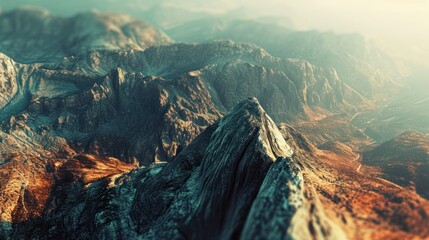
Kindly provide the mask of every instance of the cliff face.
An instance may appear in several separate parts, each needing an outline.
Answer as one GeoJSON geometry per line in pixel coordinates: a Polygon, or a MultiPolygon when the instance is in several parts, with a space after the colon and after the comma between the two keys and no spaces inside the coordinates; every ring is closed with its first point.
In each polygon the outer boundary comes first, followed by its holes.
{"type": "MultiPolygon", "coordinates": [[[[219,42],[202,45],[192,45],[182,44],[150,48],[144,51],[98,51],[67,58],[58,63],[40,64],[18,64],[3,55],[4,73],[1,78],[4,94],[1,98],[3,107],[0,117],[6,122],[11,121],[21,114],[25,114],[30,133],[39,126],[45,128],[48,136],[64,139],[75,151],[116,157],[126,162],[139,162],[144,165],[154,161],[163,161],[172,159],[180,145],[185,146],[207,126],[229,110],[242,99],[253,96],[257,96],[275,121],[299,121],[336,112],[349,112],[366,106],[368,102],[351,90],[337,78],[335,72],[322,70],[304,61],[276,59],[261,49],[254,46],[229,42],[219,42]]],[[[4,131],[9,131],[6,125],[4,131]]]]}
{"type": "Polygon", "coordinates": [[[90,13],[68,18],[59,18],[42,11],[21,10],[0,14],[1,35],[0,48],[13,58],[0,54],[0,239],[157,239],[161,238],[226,239],[345,239],[362,235],[365,239],[399,237],[428,237],[429,203],[412,192],[365,172],[368,168],[360,166],[352,145],[365,145],[369,141],[363,132],[350,124],[346,117],[373,104],[341,78],[335,69],[318,67],[304,60],[275,58],[257,46],[226,41],[198,44],[173,44],[160,32],[127,16],[90,13]],[[294,128],[282,123],[279,130],[274,122],[296,123],[321,148],[339,151],[325,151],[317,148],[294,128]],[[47,43],[53,45],[47,49],[38,46],[47,43]]]}
{"type": "Polygon", "coordinates": [[[64,153],[64,156],[43,156],[6,158],[2,165],[17,171],[2,171],[13,175],[0,178],[9,180],[2,191],[2,214],[1,237],[5,239],[119,239],[128,238],[157,239],[162,238],[185,239],[189,238],[264,239],[340,239],[355,238],[355,234],[364,234],[363,238],[378,238],[398,236],[409,237],[427,237],[427,215],[429,211],[429,204],[406,190],[402,190],[371,177],[363,177],[342,166],[342,160],[325,159],[324,152],[316,149],[306,138],[290,126],[283,124],[280,131],[255,98],[249,99],[238,104],[231,112],[208,127],[167,163],[157,163],[141,168],[124,163],[114,158],[83,154],[64,153]]]}
{"type": "Polygon", "coordinates": [[[98,164],[97,170],[113,171],[108,166],[115,163],[115,159],[100,159],[90,156],[76,156],[74,161],[69,160],[54,171],[55,183],[49,200],[41,216],[32,220],[15,224],[10,236],[14,238],[56,238],[79,239],[93,238],[100,239],[142,238],[146,239],[165,238],[181,239],[188,238],[197,239],[206,238],[213,239],[250,238],[264,239],[271,237],[278,239],[292,238],[299,239],[315,238],[320,239],[336,239],[345,235],[336,225],[325,217],[322,206],[305,196],[306,189],[300,165],[294,160],[294,151],[287,143],[277,127],[255,99],[250,99],[240,103],[227,115],[208,128],[170,162],[136,170],[123,174],[119,172],[128,168],[124,165],[101,180],[84,177],[94,175],[84,171],[93,164],[98,164]]]}

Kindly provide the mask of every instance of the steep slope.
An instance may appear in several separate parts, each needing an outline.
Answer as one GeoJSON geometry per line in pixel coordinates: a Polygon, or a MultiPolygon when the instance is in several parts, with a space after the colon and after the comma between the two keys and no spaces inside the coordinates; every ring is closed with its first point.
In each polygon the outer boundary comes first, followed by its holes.
{"type": "Polygon", "coordinates": [[[402,190],[371,177],[351,173],[347,167],[338,167],[339,162],[329,160],[297,131],[286,125],[281,126],[281,133],[255,100],[249,99],[241,103],[226,116],[209,127],[170,162],[139,169],[124,174],[120,172],[132,166],[120,165],[113,159],[99,159],[92,156],[80,155],[68,160],[60,160],[50,168],[55,181],[50,192],[50,196],[41,214],[18,221],[8,228],[3,227],[1,231],[14,239],[30,238],[103,239],[144,238],[148,239],[171,238],[175,239],[194,238],[233,238],[282,239],[290,237],[297,239],[382,239],[395,237],[423,239],[429,235],[425,214],[429,214],[429,203],[415,196],[407,190],[402,190]],[[97,181],[101,176],[110,172],[108,176],[97,181]],[[109,166],[121,166],[110,170],[109,166]]]}
{"type": "MultiPolygon", "coordinates": [[[[53,63],[18,64],[4,54],[0,56],[0,82],[2,89],[0,117],[0,203],[0,238],[33,239],[53,239],[194,238],[281,238],[301,236],[306,239],[343,239],[428,238],[429,204],[409,189],[404,189],[370,173],[366,165],[361,168],[350,147],[334,142],[339,139],[361,144],[368,140],[360,130],[350,125],[345,117],[325,117],[338,113],[348,115],[367,108],[370,104],[365,98],[342,80],[334,69],[318,67],[304,60],[275,58],[255,45],[220,42],[204,44],[178,44],[150,47],[142,51],[130,45],[131,50],[114,50],[103,44],[102,50],[90,51],[98,41],[90,38],[76,45],[77,53],[57,61],[49,56],[53,63]],[[296,129],[311,132],[320,124],[324,129],[310,137],[320,148],[339,151],[320,151],[294,128],[282,123],[279,130],[261,107],[278,122],[300,123],[304,121],[324,119],[296,129]],[[260,97],[260,104],[253,98],[237,105],[240,100],[251,96],[260,97]],[[225,118],[217,119],[232,110],[225,118]]],[[[109,43],[123,39],[114,34],[109,43]]],[[[42,61],[46,56],[39,55],[35,61],[42,61]]]]}
{"type": "Polygon", "coordinates": [[[149,49],[143,52],[98,52],[72,59],[68,59],[59,66],[51,66],[55,68],[61,67],[89,72],[106,73],[110,68],[118,66],[127,71],[134,71],[139,70],[143,73],[169,79],[173,79],[186,73],[200,77],[212,92],[216,92],[213,97],[217,97],[217,101],[226,109],[231,109],[240,99],[251,96],[256,96],[261,99],[261,103],[276,120],[295,120],[291,114],[284,113],[284,103],[293,101],[286,112],[293,112],[299,115],[298,118],[308,117],[307,113],[302,114],[306,105],[313,111],[320,108],[335,112],[367,107],[368,103],[365,99],[340,80],[335,70],[319,68],[303,60],[281,59],[273,57],[263,50],[253,45],[239,44],[232,42],[216,42],[205,44],[180,44],[149,49]],[[262,85],[262,88],[255,88],[254,84],[262,85]],[[239,79],[246,79],[246,81],[239,81],[239,79]],[[276,105],[281,102],[282,106],[276,105]]]}
{"type": "Polygon", "coordinates": [[[415,187],[416,192],[429,200],[429,190],[426,183],[429,181],[429,135],[421,134],[414,132],[406,132],[392,139],[363,154],[363,161],[367,164],[380,167],[383,177],[402,186],[411,186],[415,187]]]}
{"type": "Polygon", "coordinates": [[[253,96],[260,97],[262,105],[276,121],[299,121],[321,117],[337,112],[348,112],[367,107],[368,103],[362,97],[340,81],[334,71],[326,71],[304,61],[279,59],[271,56],[261,49],[251,45],[228,42],[218,42],[207,44],[196,45],[182,44],[150,48],[144,51],[98,51],[66,58],[61,63],[39,64],[16,64],[5,56],[3,62],[7,73],[1,78],[8,92],[4,95],[1,119],[6,120],[20,114],[28,114],[31,124],[30,131],[42,127],[48,129],[47,135],[63,138],[77,152],[113,156],[127,162],[139,162],[144,165],[154,161],[164,161],[172,158],[181,145],[185,146],[207,126],[224,113],[231,109],[241,99],[253,96]]]}
{"type": "MultiPolygon", "coordinates": [[[[138,238],[170,238],[228,236],[246,238],[250,235],[263,239],[270,237],[303,236],[307,239],[344,239],[365,233],[365,238],[382,239],[387,236],[428,236],[424,214],[429,214],[429,204],[406,191],[400,190],[382,182],[376,182],[370,177],[364,179],[332,164],[331,160],[325,160],[322,154],[294,129],[286,125],[281,126],[282,135],[254,98],[241,103],[229,114],[209,127],[187,147],[178,151],[178,155],[168,163],[135,170],[125,174],[120,173],[134,167],[112,158],[87,155],[77,155],[62,139],[49,137],[49,128],[45,127],[32,134],[32,120],[25,114],[3,127],[8,130],[6,137],[32,142],[35,149],[44,148],[33,144],[40,142],[47,146],[60,146],[60,149],[50,148],[33,156],[3,156],[2,173],[15,175],[14,177],[3,175],[2,193],[6,198],[3,205],[1,230],[2,238],[20,239],[25,238],[107,239],[138,238]],[[366,231],[379,233],[382,228],[384,233],[376,237],[366,231]],[[353,198],[364,194],[365,198],[353,198]],[[32,135],[27,139],[23,133],[32,135]],[[19,170],[10,172],[10,167],[19,170]],[[223,211],[212,211],[219,208],[223,211]]],[[[2,146],[11,146],[10,140],[4,141],[2,146]]]]}
{"type": "MultiPolygon", "coordinates": [[[[205,127],[221,116],[211,101],[210,96],[201,80],[197,78],[185,78],[169,81],[152,77],[146,77],[140,73],[127,74],[120,69],[116,69],[105,75],[92,75],[64,70],[48,70],[38,65],[19,65],[5,57],[6,71],[2,79],[5,85],[4,106],[0,114],[3,125],[4,138],[17,138],[10,133],[16,119],[24,119],[20,123],[26,130],[19,134],[29,139],[19,147],[14,147],[7,142],[1,143],[6,153],[24,152],[24,147],[33,151],[48,150],[50,145],[38,145],[38,137],[42,138],[40,129],[44,129],[48,138],[62,138],[77,151],[82,152],[113,155],[127,162],[141,161],[146,163],[158,160],[165,160],[174,155],[179,145],[188,143],[205,127]]],[[[62,144],[53,148],[63,148],[62,144]]]]}
{"type": "Polygon", "coordinates": [[[142,21],[126,15],[91,12],[79,14],[66,18],[53,15],[46,11],[34,8],[22,8],[16,10],[0,13],[0,51],[10,56],[14,59],[20,62],[51,62],[59,60],[65,56],[79,53],[87,50],[104,49],[132,49],[141,50],[151,46],[169,43],[172,42],[165,34],[142,21]]]}
{"type": "Polygon", "coordinates": [[[209,127],[175,158],[169,163],[135,171],[122,175],[116,175],[85,186],[75,181],[83,178],[69,178],[70,171],[60,170],[66,166],[75,163],[65,163],[62,168],[53,172],[58,176],[56,185],[42,218],[14,225],[13,239],[22,237],[43,239],[54,238],[80,239],[85,238],[108,239],[135,238],[139,236],[145,239],[171,238],[175,239],[194,238],[224,239],[237,238],[247,239],[251,236],[258,239],[272,238],[333,239],[344,238],[343,232],[330,220],[324,216],[322,205],[314,203],[318,197],[308,198],[305,194],[304,180],[299,164],[294,160],[293,151],[288,145],[274,123],[267,115],[255,99],[249,99],[241,103],[226,116],[209,127]],[[300,224],[303,220],[308,224],[300,224]]]}

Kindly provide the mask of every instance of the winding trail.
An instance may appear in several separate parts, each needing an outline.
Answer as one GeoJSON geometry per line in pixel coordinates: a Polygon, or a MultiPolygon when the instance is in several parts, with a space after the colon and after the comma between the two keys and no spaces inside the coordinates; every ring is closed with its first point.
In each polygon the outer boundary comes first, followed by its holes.
{"type": "MultiPolygon", "coordinates": [[[[353,160],[350,162],[356,162],[361,161],[362,155],[358,153],[357,157],[353,160]]],[[[358,168],[356,170],[357,173],[360,173],[360,170],[362,166],[362,164],[359,164],[358,168]]]]}
{"type": "Polygon", "coordinates": [[[362,166],[362,164],[360,164],[356,170],[358,174],[359,172],[360,174],[360,170],[362,166]]]}
{"type": "MultiPolygon", "coordinates": [[[[403,187],[399,185],[387,180],[380,177],[377,177],[375,178],[383,182],[395,187],[399,189],[403,189],[403,187]]],[[[359,155],[352,161],[351,162],[361,161],[362,160],[362,156],[361,154],[357,154],[359,155]]],[[[362,172],[360,171],[363,165],[360,163],[356,170],[356,172],[362,174],[362,172]]]]}

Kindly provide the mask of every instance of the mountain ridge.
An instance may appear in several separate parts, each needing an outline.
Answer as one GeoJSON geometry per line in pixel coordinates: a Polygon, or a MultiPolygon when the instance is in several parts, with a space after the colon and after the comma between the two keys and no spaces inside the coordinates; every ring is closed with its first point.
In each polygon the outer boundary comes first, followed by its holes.
{"type": "Polygon", "coordinates": [[[0,51],[9,55],[16,60],[23,63],[46,62],[60,60],[66,56],[76,54],[83,51],[101,49],[136,49],[141,50],[151,46],[163,44],[168,44],[172,42],[165,33],[150,26],[146,23],[142,21],[124,14],[108,14],[92,11],[93,12],[82,13],[69,17],[61,17],[50,14],[47,10],[41,9],[23,8],[0,13],[0,35],[2,40],[0,42],[0,51]],[[26,23],[31,22],[31,27],[26,23]]]}
{"type": "MultiPolygon", "coordinates": [[[[296,236],[305,232],[307,236],[312,237],[316,234],[323,239],[335,239],[335,236],[344,236],[340,229],[333,230],[335,223],[328,220],[321,214],[323,208],[320,204],[318,212],[313,212],[305,202],[308,201],[303,194],[303,180],[299,166],[293,159],[293,152],[274,123],[266,114],[256,99],[249,99],[242,102],[227,115],[208,128],[170,162],[166,164],[136,170],[113,177],[96,181],[87,186],[77,183],[65,175],[59,175],[58,182],[52,193],[55,197],[51,197],[41,218],[19,224],[12,230],[13,236],[30,238],[35,237],[43,238],[59,237],[104,239],[108,236],[118,238],[126,236],[150,239],[161,237],[176,237],[180,235],[198,237],[239,237],[242,233],[251,234],[255,224],[262,228],[272,229],[269,234],[274,237],[296,236]],[[281,214],[271,223],[276,225],[275,231],[267,225],[271,221],[264,217],[265,207],[264,202],[271,201],[273,195],[281,194],[284,204],[276,205],[270,211],[283,211],[286,215],[281,214]],[[303,216],[311,221],[313,229],[305,225],[296,225],[294,216],[299,212],[301,220],[303,216]],[[226,222],[221,221],[219,212],[206,206],[228,207],[223,216],[229,216],[226,222]],[[205,231],[199,231],[201,224],[207,227],[205,231]],[[92,201],[81,201],[81,197],[92,201]],[[284,231],[289,225],[291,230],[284,231]],[[276,185],[276,191],[270,190],[276,185]],[[224,151],[219,151],[221,144],[224,151]],[[80,213],[87,217],[80,218],[80,213]],[[112,213],[116,218],[109,218],[112,213]],[[327,227],[332,230],[326,233],[327,227]],[[93,205],[100,200],[100,204],[93,205]],[[316,215],[318,220],[313,219],[316,215]]],[[[76,160],[92,159],[92,156],[82,156],[76,160]]],[[[264,232],[254,233],[262,238],[268,233],[264,232]]]]}

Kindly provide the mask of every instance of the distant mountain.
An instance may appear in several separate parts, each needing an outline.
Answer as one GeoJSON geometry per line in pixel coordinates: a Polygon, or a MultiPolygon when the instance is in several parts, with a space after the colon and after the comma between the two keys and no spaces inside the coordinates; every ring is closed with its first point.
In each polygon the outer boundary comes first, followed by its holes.
{"type": "Polygon", "coordinates": [[[145,164],[158,160],[167,160],[173,156],[180,145],[186,145],[205,127],[230,109],[242,99],[252,96],[258,96],[262,104],[276,121],[282,122],[286,121],[295,122],[327,115],[337,112],[356,111],[360,108],[365,108],[367,103],[364,99],[339,80],[335,71],[327,71],[300,60],[284,60],[273,57],[263,50],[255,46],[230,42],[219,42],[215,43],[195,45],[183,44],[150,48],[144,51],[97,51],[73,57],[69,57],[58,63],[40,64],[18,64],[3,55],[4,76],[0,79],[3,86],[4,95],[0,115],[1,119],[14,122],[14,116],[24,114],[36,119],[31,125],[48,127],[53,135],[62,137],[79,145],[75,150],[87,152],[105,152],[118,158],[133,162],[137,159],[145,164]]]}
{"type": "Polygon", "coordinates": [[[416,131],[424,133],[429,133],[429,93],[427,90],[429,87],[429,70],[420,70],[404,79],[405,85],[398,94],[394,96],[392,100],[388,104],[380,106],[376,109],[371,111],[366,111],[356,116],[353,120],[353,124],[365,130],[366,134],[367,134],[379,142],[386,141],[406,131],[416,131]]]}
{"type": "MultiPolygon", "coordinates": [[[[222,40],[222,38],[213,39],[210,30],[211,27],[216,27],[213,25],[229,23],[237,21],[253,21],[255,22],[273,26],[280,26],[292,29],[296,27],[293,20],[285,16],[280,17],[260,16],[255,16],[255,13],[245,7],[242,7],[219,13],[212,12],[208,9],[204,10],[194,10],[187,8],[164,4],[157,4],[140,14],[133,14],[136,16],[166,31],[169,31],[180,36],[178,30],[184,27],[195,27],[195,29],[186,29],[183,33],[197,34],[192,30],[196,30],[200,31],[199,39],[203,39],[206,38],[212,40],[222,40]],[[201,24],[206,24],[207,29],[200,28],[201,24]]],[[[191,39],[197,36],[189,35],[191,39]]],[[[231,40],[227,38],[223,40],[231,40]]]]}
{"type": "Polygon", "coordinates": [[[257,45],[227,41],[200,43],[172,43],[159,31],[127,16],[95,13],[87,13],[68,18],[55,17],[43,11],[20,10],[2,14],[3,24],[14,33],[8,36],[0,61],[0,239],[183,239],[236,239],[265,238],[344,239],[360,236],[364,239],[425,238],[429,237],[429,203],[414,192],[362,171],[354,146],[369,141],[362,130],[351,125],[348,119],[373,106],[373,102],[343,80],[334,68],[317,66],[305,60],[275,57],[257,45]],[[30,34],[32,41],[25,41],[20,32],[30,34]],[[53,38],[57,33],[65,38],[53,38]],[[46,48],[31,48],[40,45],[46,48]],[[68,32],[60,27],[68,27],[68,32]]]}
{"type": "Polygon", "coordinates": [[[412,132],[406,132],[382,144],[374,149],[363,154],[363,161],[367,164],[380,167],[383,175],[387,179],[402,186],[415,186],[416,192],[427,199],[429,199],[429,188],[426,186],[429,181],[429,135],[412,132]]]}
{"type": "Polygon", "coordinates": [[[137,19],[126,15],[89,12],[75,15],[71,17],[61,17],[49,14],[46,10],[26,7],[11,11],[0,13],[0,51],[10,56],[17,61],[28,63],[37,62],[56,61],[66,56],[80,53],[88,50],[105,49],[129,49],[142,50],[155,45],[170,43],[171,41],[164,33],[137,19]]]}
{"type": "Polygon", "coordinates": [[[381,100],[388,97],[398,89],[397,83],[402,76],[404,67],[402,63],[379,49],[369,40],[357,34],[340,35],[329,32],[306,31],[308,32],[293,31],[283,26],[256,20],[236,20],[216,18],[213,17],[187,23],[172,29],[167,30],[168,35],[177,41],[192,42],[205,42],[220,39],[231,40],[239,42],[255,43],[265,49],[274,56],[285,58],[293,58],[304,59],[315,65],[325,68],[334,68],[342,80],[362,95],[370,99],[381,100]]]}

